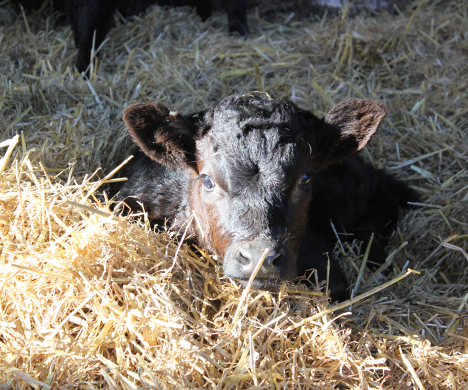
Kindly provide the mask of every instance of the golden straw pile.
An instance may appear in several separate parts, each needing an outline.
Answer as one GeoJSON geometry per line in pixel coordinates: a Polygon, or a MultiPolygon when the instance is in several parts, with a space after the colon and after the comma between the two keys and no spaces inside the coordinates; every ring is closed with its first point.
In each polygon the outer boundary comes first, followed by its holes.
{"type": "Polygon", "coordinates": [[[98,61],[87,80],[76,73],[73,66],[77,55],[69,25],[60,23],[60,16],[50,11],[22,13],[9,2],[0,2],[0,267],[0,389],[468,389],[468,136],[468,0],[417,1],[391,15],[385,12],[348,18],[346,9],[338,16],[277,14],[274,19],[264,17],[262,6],[249,12],[250,39],[227,36],[227,17],[221,12],[203,24],[190,8],[168,9],[157,7],[123,25],[120,18],[99,51],[98,61]],[[286,98],[321,115],[347,96],[378,98],[385,102],[390,113],[364,154],[366,158],[417,188],[422,195],[420,205],[403,215],[389,247],[388,274],[373,274],[367,269],[356,284],[367,242],[336,247],[351,286],[357,289],[356,299],[331,307],[321,285],[313,291],[288,283],[275,293],[243,288],[221,274],[220,259],[181,241],[177,231],[152,232],[147,220],[113,216],[106,189],[117,168],[133,150],[121,118],[123,107],[134,101],[158,101],[184,114],[203,109],[229,94],[259,89],[286,98]]]}

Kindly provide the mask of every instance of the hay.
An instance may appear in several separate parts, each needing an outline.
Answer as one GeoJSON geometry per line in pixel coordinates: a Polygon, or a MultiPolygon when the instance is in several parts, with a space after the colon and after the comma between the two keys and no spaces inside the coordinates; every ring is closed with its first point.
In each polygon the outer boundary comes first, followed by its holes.
{"type": "Polygon", "coordinates": [[[464,389],[468,382],[468,282],[467,143],[468,101],[467,0],[453,1],[419,1],[393,15],[296,19],[289,14],[278,14],[275,20],[264,21],[260,9],[249,14],[252,38],[245,41],[226,35],[226,16],[219,13],[204,24],[188,9],[155,9],[112,30],[100,51],[98,65],[86,81],[73,71],[76,54],[69,27],[57,24],[58,17],[16,13],[7,3],[0,3],[0,154],[4,157],[0,164],[0,383],[2,388],[219,389],[411,388],[426,389],[464,389]],[[359,269],[368,243],[338,244],[337,251],[358,297],[342,306],[330,307],[319,286],[312,292],[286,283],[277,294],[250,289],[243,299],[241,287],[223,275],[215,257],[179,242],[174,232],[153,233],[144,217],[138,222],[112,215],[103,189],[112,172],[132,149],[120,116],[124,105],[135,100],[158,100],[183,114],[203,108],[232,93],[261,89],[323,114],[337,101],[352,95],[384,100],[390,113],[364,154],[378,167],[383,167],[422,191],[422,202],[402,219],[389,247],[388,276],[359,269]]]}

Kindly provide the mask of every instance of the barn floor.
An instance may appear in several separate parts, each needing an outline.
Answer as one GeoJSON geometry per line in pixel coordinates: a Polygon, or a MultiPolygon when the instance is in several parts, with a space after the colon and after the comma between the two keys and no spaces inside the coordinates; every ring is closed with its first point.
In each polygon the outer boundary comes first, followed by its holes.
{"type": "MultiPolygon", "coordinates": [[[[468,389],[468,65],[468,0],[418,1],[392,14],[299,18],[284,12],[265,19],[255,8],[249,14],[251,39],[227,36],[227,17],[220,12],[203,24],[190,9],[154,9],[112,30],[88,79],[79,76],[72,68],[77,54],[69,26],[60,24],[58,15],[23,14],[0,1],[0,155],[5,156],[0,162],[0,389],[468,389]],[[103,190],[132,148],[122,121],[122,108],[132,101],[158,101],[183,114],[206,108],[229,94],[254,90],[265,91],[323,115],[336,103],[349,96],[376,98],[385,102],[389,113],[378,133],[363,153],[375,166],[384,168],[420,191],[423,198],[413,211],[403,215],[389,247],[388,274],[379,276],[365,269],[354,301],[331,307],[319,286],[314,292],[286,283],[278,293],[250,290],[245,295],[239,285],[223,276],[217,261],[201,250],[179,243],[176,232],[153,233],[144,218],[138,222],[112,215],[103,190]]],[[[367,243],[356,243],[336,248],[354,288],[367,243]]]]}

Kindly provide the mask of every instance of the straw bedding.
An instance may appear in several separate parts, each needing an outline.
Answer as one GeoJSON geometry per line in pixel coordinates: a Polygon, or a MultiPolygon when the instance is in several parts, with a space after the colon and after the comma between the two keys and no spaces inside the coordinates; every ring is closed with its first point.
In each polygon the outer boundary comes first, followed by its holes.
{"type": "Polygon", "coordinates": [[[74,72],[75,49],[70,28],[60,24],[58,14],[23,14],[0,2],[0,172],[0,388],[173,389],[368,389],[463,389],[468,387],[468,260],[467,163],[468,91],[467,0],[451,1],[419,1],[391,16],[385,12],[373,15],[313,17],[297,19],[291,14],[278,14],[273,20],[262,18],[262,8],[250,12],[251,40],[227,36],[226,16],[220,13],[203,24],[190,9],[154,8],[124,25],[119,21],[100,50],[99,59],[88,80],[74,72]],[[217,258],[180,240],[184,232],[152,231],[144,215],[138,220],[113,216],[105,190],[116,169],[133,150],[120,116],[125,105],[135,100],[158,101],[183,113],[199,110],[232,93],[260,89],[322,114],[348,95],[384,100],[390,113],[364,154],[376,167],[383,167],[422,192],[421,204],[402,217],[389,247],[388,274],[372,274],[367,269],[358,277],[368,243],[338,244],[336,249],[357,299],[331,307],[320,284],[314,291],[286,283],[277,294],[251,289],[245,293],[235,281],[224,278],[217,258]]]}

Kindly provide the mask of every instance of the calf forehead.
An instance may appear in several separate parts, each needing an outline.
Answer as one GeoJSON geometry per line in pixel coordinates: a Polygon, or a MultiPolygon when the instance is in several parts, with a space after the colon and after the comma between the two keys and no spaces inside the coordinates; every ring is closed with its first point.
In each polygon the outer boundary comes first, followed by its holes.
{"type": "Polygon", "coordinates": [[[270,190],[283,191],[285,186],[289,184],[289,179],[300,166],[301,161],[296,143],[287,143],[279,142],[278,132],[273,131],[255,129],[240,137],[227,137],[217,140],[213,144],[212,150],[216,150],[208,158],[210,164],[221,178],[227,181],[227,187],[233,195],[243,192],[246,188],[250,188],[250,192],[270,190]]]}
{"type": "Polygon", "coordinates": [[[229,97],[220,102],[212,111],[211,117],[209,141],[205,140],[207,144],[203,147],[205,164],[217,173],[217,178],[233,195],[245,193],[248,188],[250,195],[266,197],[285,190],[296,180],[295,172],[302,169],[309,156],[308,151],[302,138],[302,131],[299,125],[295,108],[291,103],[280,99],[273,99],[263,93],[253,93],[246,95],[229,97]]]}
{"type": "Polygon", "coordinates": [[[234,95],[224,99],[213,109],[212,116],[212,126],[211,131],[214,136],[232,136],[240,137],[247,134],[253,129],[270,129],[277,133],[280,139],[284,142],[292,142],[301,133],[296,110],[293,104],[282,99],[273,99],[268,94],[255,92],[244,95],[234,95]]]}

